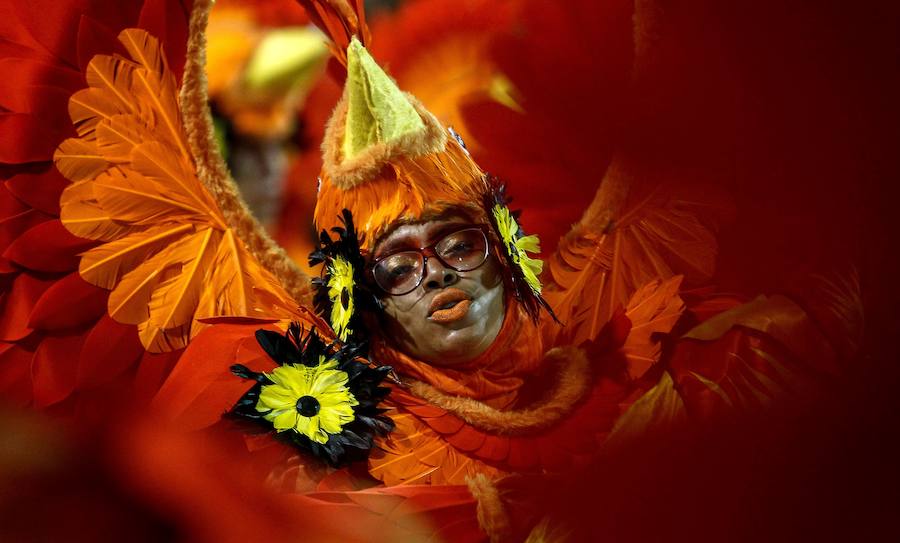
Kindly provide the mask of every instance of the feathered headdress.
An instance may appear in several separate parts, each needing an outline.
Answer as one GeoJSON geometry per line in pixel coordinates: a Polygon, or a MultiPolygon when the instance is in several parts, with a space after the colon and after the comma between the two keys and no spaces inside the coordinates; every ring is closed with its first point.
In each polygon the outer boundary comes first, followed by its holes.
{"type": "MultiPolygon", "coordinates": [[[[541,262],[524,254],[539,251],[537,237],[525,235],[506,206],[502,185],[475,164],[458,134],[446,128],[411,95],[402,91],[369,54],[364,45],[368,37],[361,0],[299,0],[309,10],[312,20],[330,36],[335,57],[347,69],[343,94],[327,126],[323,145],[323,164],[314,221],[326,240],[326,230],[347,231],[348,210],[359,238],[359,250],[365,253],[373,250],[378,239],[395,223],[421,220],[450,208],[462,209],[476,221],[492,225],[501,259],[510,270],[510,282],[517,297],[535,319],[540,306],[547,307],[540,295],[541,288],[538,278],[541,262]]],[[[347,294],[335,292],[331,303],[348,307],[347,294]]]]}

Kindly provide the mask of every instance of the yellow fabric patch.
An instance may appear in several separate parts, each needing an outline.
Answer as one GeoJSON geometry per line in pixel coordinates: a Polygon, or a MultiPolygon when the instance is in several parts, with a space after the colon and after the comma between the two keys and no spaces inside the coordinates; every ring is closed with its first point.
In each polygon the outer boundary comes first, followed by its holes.
{"type": "Polygon", "coordinates": [[[347,50],[348,70],[346,83],[348,104],[344,137],[342,148],[344,158],[351,158],[372,145],[379,143],[388,143],[408,134],[425,130],[424,123],[409,101],[393,80],[381,69],[358,40],[353,38],[347,50]]]}

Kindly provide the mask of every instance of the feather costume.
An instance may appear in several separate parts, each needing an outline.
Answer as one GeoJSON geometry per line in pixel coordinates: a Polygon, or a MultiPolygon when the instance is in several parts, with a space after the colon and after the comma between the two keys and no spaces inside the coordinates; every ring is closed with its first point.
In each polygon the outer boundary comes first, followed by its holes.
{"type": "MultiPolygon", "coordinates": [[[[222,424],[222,416],[245,399],[250,385],[230,370],[274,385],[277,365],[255,333],[272,339],[297,322],[337,350],[339,333],[314,309],[312,281],[293,264],[246,210],[214,145],[204,77],[204,30],[212,2],[198,0],[188,9],[177,2],[148,1],[119,18],[100,9],[76,21],[63,2],[56,17],[76,29],[65,44],[45,39],[39,24],[3,27],[1,46],[22,66],[15,93],[2,93],[3,231],[3,314],[0,320],[0,384],[5,395],[24,405],[82,414],[97,401],[94,392],[122,386],[130,400],[180,430],[203,430],[222,424]]],[[[650,430],[671,429],[691,418],[763,404],[837,369],[837,354],[802,309],[786,298],[760,299],[746,305],[731,298],[685,295],[681,285],[705,281],[712,273],[716,241],[702,202],[632,183],[644,173],[624,155],[614,155],[596,196],[542,272],[543,291],[516,273],[526,254],[504,261],[509,285],[506,320],[495,344],[461,371],[442,370],[400,353],[374,331],[372,356],[378,364],[393,363],[407,387],[395,384],[382,405],[395,428],[375,438],[367,459],[335,470],[270,469],[269,480],[282,488],[316,490],[284,501],[312,519],[305,536],[327,540],[329,525],[360,519],[368,529],[390,525],[383,533],[465,541],[520,539],[549,531],[553,511],[535,511],[540,492],[512,501],[505,485],[522,477],[543,482],[597,462],[607,451],[650,430]]],[[[311,18],[330,36],[332,51],[348,72],[343,96],[327,127],[315,223],[328,231],[350,210],[358,236],[358,257],[365,257],[392,226],[451,208],[466,209],[476,221],[492,224],[485,198],[495,188],[459,140],[413,97],[403,93],[366,51],[370,38],[360,0],[301,1],[311,18]]],[[[316,366],[348,406],[374,386],[344,387],[358,366],[324,362],[316,366]]],[[[638,3],[634,78],[640,78],[652,33],[646,3],[638,3]]],[[[278,444],[267,436],[246,438],[248,448],[261,457],[278,444]]],[[[527,249],[526,237],[513,219],[503,244],[527,249]]],[[[836,296],[853,307],[852,288],[836,296]]],[[[302,451],[293,457],[303,467],[311,463],[302,451]]],[[[344,303],[338,287],[332,303],[344,303]]],[[[359,443],[347,433],[343,443],[359,443]]]]}

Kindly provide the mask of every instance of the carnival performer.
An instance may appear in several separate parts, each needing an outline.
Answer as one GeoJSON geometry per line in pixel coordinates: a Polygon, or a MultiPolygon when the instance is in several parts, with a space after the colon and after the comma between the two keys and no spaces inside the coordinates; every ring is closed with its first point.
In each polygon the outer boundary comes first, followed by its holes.
{"type": "MultiPolygon", "coordinates": [[[[118,33],[119,44],[92,57],[85,68],[88,88],[72,93],[68,102],[75,133],[56,147],[53,164],[68,181],[60,196],[59,235],[91,240],[78,252],[78,271],[59,280],[87,292],[103,289],[102,321],[70,341],[89,348],[125,329],[139,336],[141,369],[164,352],[178,357],[150,404],[153,412],[180,428],[195,431],[226,424],[254,431],[246,443],[256,452],[287,443],[296,451],[272,464],[268,481],[294,495],[285,499],[319,520],[308,523],[310,540],[361,540],[403,537],[455,541],[513,541],[563,532],[554,507],[542,507],[542,483],[571,480],[618,446],[648,432],[667,431],[731,410],[758,407],[792,393],[815,390],[823,375],[838,371],[838,356],[806,313],[787,297],[761,297],[749,302],[683,288],[709,279],[715,257],[714,218],[706,216],[704,202],[639,182],[640,167],[624,157],[614,159],[592,202],[545,266],[538,258],[539,240],[523,230],[528,217],[511,209],[505,185],[475,164],[462,139],[395,83],[366,51],[369,36],[361,1],[302,1],[310,16],[332,40],[331,50],[346,72],[343,95],[327,126],[315,218],[322,242],[310,260],[323,266],[323,277],[311,282],[269,239],[241,203],[214,144],[203,74],[203,30],[212,3],[200,0],[192,7],[183,80],[180,84],[156,35],[133,27],[118,33]]],[[[35,405],[56,403],[78,388],[73,382],[34,394],[35,405]]],[[[44,355],[41,363],[52,369],[60,357],[44,355]]],[[[115,353],[91,361],[99,369],[115,353]]]]}

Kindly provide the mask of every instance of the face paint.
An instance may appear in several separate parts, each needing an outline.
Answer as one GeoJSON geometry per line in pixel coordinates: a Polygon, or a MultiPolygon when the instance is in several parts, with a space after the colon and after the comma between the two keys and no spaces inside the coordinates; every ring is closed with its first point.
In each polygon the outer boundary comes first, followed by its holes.
{"type": "MultiPolygon", "coordinates": [[[[458,271],[435,257],[426,258],[422,280],[413,290],[401,295],[385,295],[382,299],[385,312],[386,335],[389,342],[410,356],[438,366],[448,366],[467,362],[482,354],[492,343],[501,329],[505,314],[502,268],[491,250],[483,264],[469,271],[458,271]]],[[[400,226],[379,242],[375,255],[376,259],[399,250],[414,250],[432,245],[451,233],[474,226],[464,218],[449,218],[400,226]]]]}

